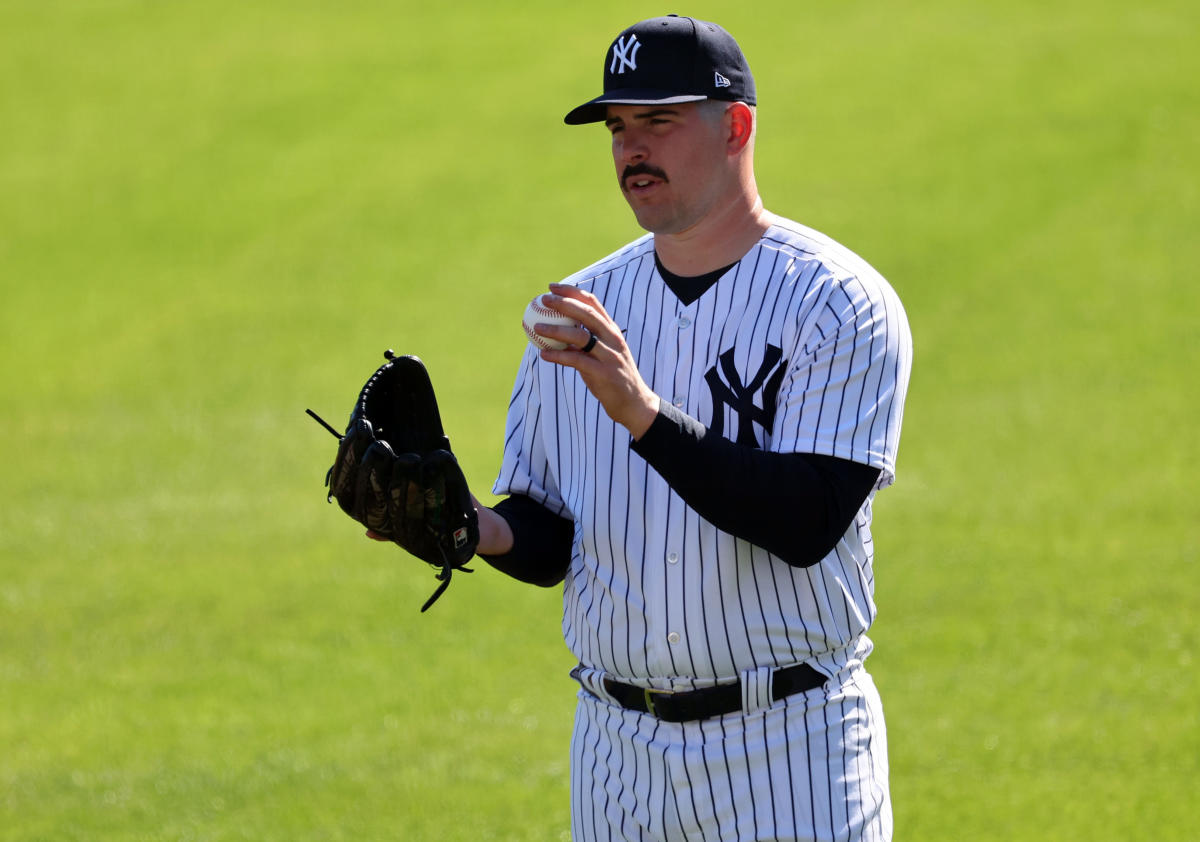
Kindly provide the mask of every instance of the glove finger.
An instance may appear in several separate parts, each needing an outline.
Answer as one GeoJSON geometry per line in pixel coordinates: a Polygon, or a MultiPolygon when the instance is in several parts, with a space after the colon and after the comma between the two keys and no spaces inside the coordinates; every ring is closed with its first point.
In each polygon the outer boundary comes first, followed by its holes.
{"type": "Polygon", "coordinates": [[[450,450],[435,450],[422,460],[422,474],[426,491],[427,511],[426,522],[452,565],[461,566],[471,559],[479,542],[478,517],[472,503],[468,485],[459,465],[450,450]]]}
{"type": "Polygon", "coordinates": [[[376,441],[367,449],[358,468],[353,517],[371,530],[386,537],[391,537],[395,529],[390,510],[390,495],[389,486],[396,457],[386,442],[376,441]]]}
{"type": "Polygon", "coordinates": [[[416,453],[402,453],[396,457],[390,482],[390,504],[394,529],[392,539],[411,554],[431,563],[441,564],[436,542],[431,541],[426,525],[429,514],[426,491],[423,484],[421,472],[421,459],[416,453]]]}
{"type": "Polygon", "coordinates": [[[335,498],[346,513],[355,516],[355,498],[357,493],[358,469],[366,452],[375,441],[372,426],[367,419],[359,417],[353,419],[339,445],[334,463],[330,470],[329,481],[329,495],[335,498]]]}
{"type": "Polygon", "coordinates": [[[401,453],[396,456],[389,482],[392,504],[395,510],[395,517],[398,522],[419,523],[424,520],[424,507],[420,482],[420,457],[413,453],[401,453]]]}

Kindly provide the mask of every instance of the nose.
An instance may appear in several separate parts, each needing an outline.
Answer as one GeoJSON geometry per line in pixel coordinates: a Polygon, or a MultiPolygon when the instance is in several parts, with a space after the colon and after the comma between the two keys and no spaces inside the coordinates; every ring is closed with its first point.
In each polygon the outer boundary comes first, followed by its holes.
{"type": "Polygon", "coordinates": [[[626,126],[614,139],[614,154],[621,163],[626,165],[639,163],[646,160],[649,154],[649,150],[645,142],[645,135],[632,128],[626,126]]]}

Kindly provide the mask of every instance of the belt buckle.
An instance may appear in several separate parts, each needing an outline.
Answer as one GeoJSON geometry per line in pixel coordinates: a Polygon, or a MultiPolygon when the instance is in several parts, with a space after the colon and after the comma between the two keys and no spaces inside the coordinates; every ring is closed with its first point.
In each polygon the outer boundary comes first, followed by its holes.
{"type": "Polygon", "coordinates": [[[645,687],[643,691],[645,705],[648,713],[657,717],[660,715],[655,708],[654,696],[670,696],[675,694],[671,691],[645,687]]]}

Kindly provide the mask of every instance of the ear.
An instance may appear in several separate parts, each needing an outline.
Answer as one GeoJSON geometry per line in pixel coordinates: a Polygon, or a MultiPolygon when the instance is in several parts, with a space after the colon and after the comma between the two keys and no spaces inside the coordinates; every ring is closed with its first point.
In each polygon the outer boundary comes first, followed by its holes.
{"type": "Polygon", "coordinates": [[[743,151],[749,143],[754,133],[755,117],[754,110],[746,104],[741,102],[733,102],[727,108],[725,114],[726,124],[728,129],[727,140],[727,149],[730,154],[737,154],[743,151]]]}

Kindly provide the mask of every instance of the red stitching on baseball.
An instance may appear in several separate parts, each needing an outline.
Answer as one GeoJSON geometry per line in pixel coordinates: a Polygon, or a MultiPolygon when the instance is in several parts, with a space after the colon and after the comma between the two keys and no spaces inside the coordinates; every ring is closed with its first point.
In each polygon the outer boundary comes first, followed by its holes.
{"type": "Polygon", "coordinates": [[[552,317],[565,317],[561,314],[546,307],[540,303],[540,296],[531,301],[531,307],[536,314],[552,317]]]}
{"type": "Polygon", "coordinates": [[[530,341],[537,346],[546,350],[557,350],[556,348],[548,344],[551,341],[534,332],[527,323],[523,321],[522,325],[530,341]]]}

